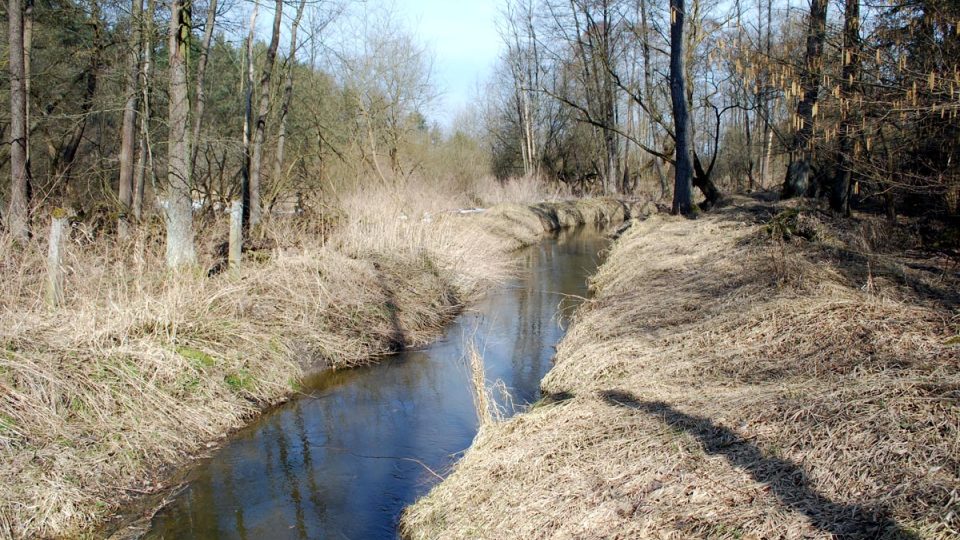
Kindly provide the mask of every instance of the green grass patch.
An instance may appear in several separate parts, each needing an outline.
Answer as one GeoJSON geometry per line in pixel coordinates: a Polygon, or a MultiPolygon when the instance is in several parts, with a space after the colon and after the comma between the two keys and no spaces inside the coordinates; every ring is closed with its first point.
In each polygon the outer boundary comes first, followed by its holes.
{"type": "Polygon", "coordinates": [[[11,431],[15,428],[17,424],[15,419],[8,415],[4,414],[0,414],[0,433],[11,431]]]}
{"type": "Polygon", "coordinates": [[[181,356],[193,362],[198,367],[202,368],[213,367],[216,363],[216,359],[210,355],[198,349],[182,346],[177,346],[175,350],[181,356]]]}
{"type": "Polygon", "coordinates": [[[245,370],[239,370],[239,371],[229,374],[224,377],[224,381],[235,391],[250,391],[254,388],[255,379],[245,370]]]}

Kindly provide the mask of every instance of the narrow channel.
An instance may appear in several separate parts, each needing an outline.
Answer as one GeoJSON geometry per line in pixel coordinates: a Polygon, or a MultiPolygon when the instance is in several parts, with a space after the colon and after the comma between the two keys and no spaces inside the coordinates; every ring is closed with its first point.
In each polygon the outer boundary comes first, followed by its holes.
{"type": "Polygon", "coordinates": [[[303,396],[269,413],[235,435],[222,449],[191,472],[188,486],[154,517],[147,539],[229,538],[250,539],[356,539],[397,538],[396,525],[402,509],[427,491],[470,445],[478,429],[464,353],[471,340],[483,352],[487,381],[503,381],[514,405],[497,398],[510,415],[538,399],[540,380],[550,368],[555,346],[563,335],[567,317],[587,292],[587,278],[596,270],[606,239],[590,227],[561,233],[521,252],[522,272],[459,316],[438,341],[423,349],[404,352],[376,366],[322,374],[305,382],[303,396]]]}

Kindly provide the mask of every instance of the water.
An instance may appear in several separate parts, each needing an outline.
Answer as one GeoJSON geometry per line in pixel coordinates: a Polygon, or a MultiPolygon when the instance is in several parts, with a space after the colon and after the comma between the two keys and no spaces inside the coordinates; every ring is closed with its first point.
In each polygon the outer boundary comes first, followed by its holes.
{"type": "Polygon", "coordinates": [[[513,406],[501,397],[497,399],[510,415],[538,398],[539,382],[550,368],[555,346],[562,336],[566,317],[586,293],[586,279],[597,268],[599,251],[607,244],[597,231],[586,229],[565,233],[520,252],[525,268],[519,276],[458,317],[439,340],[425,349],[404,352],[377,366],[322,374],[305,382],[303,396],[258,419],[190,474],[188,487],[156,515],[146,538],[333,539],[396,538],[396,526],[402,509],[427,492],[471,443],[478,429],[464,353],[471,340],[483,351],[487,381],[503,381],[512,397],[513,406]]]}

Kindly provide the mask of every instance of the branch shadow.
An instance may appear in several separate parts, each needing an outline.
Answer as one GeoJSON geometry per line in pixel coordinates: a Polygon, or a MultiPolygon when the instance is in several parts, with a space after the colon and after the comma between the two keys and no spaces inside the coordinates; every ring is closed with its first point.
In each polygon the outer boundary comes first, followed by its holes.
{"type": "Polygon", "coordinates": [[[837,503],[818,493],[810,486],[806,473],[801,466],[786,459],[767,456],[757,447],[731,430],[714,424],[710,419],[686,414],[662,402],[641,401],[628,392],[609,390],[600,393],[601,398],[610,405],[640,411],[656,417],[672,428],[685,431],[698,439],[707,454],[724,456],[730,464],[751,474],[756,481],[766,484],[784,505],[807,516],[816,528],[837,538],[846,540],[887,539],[919,539],[917,535],[901,528],[889,515],[889,511],[883,508],[870,508],[861,505],[837,503]]]}

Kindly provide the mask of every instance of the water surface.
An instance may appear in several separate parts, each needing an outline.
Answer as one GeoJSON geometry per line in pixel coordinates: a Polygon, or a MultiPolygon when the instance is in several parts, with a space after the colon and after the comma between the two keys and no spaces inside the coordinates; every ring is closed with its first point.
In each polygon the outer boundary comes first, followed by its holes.
{"type": "Polygon", "coordinates": [[[487,380],[504,382],[514,404],[498,399],[509,415],[537,399],[540,380],[550,368],[555,346],[562,336],[567,316],[587,293],[586,278],[595,271],[605,240],[593,229],[566,232],[520,252],[523,268],[519,275],[457,318],[438,341],[423,349],[403,352],[374,367],[324,373],[304,382],[304,396],[268,413],[240,432],[212,457],[192,471],[188,487],[156,515],[146,539],[189,539],[363,539],[396,538],[396,526],[401,510],[430,489],[471,443],[477,427],[464,351],[472,340],[483,353],[487,380]]]}

